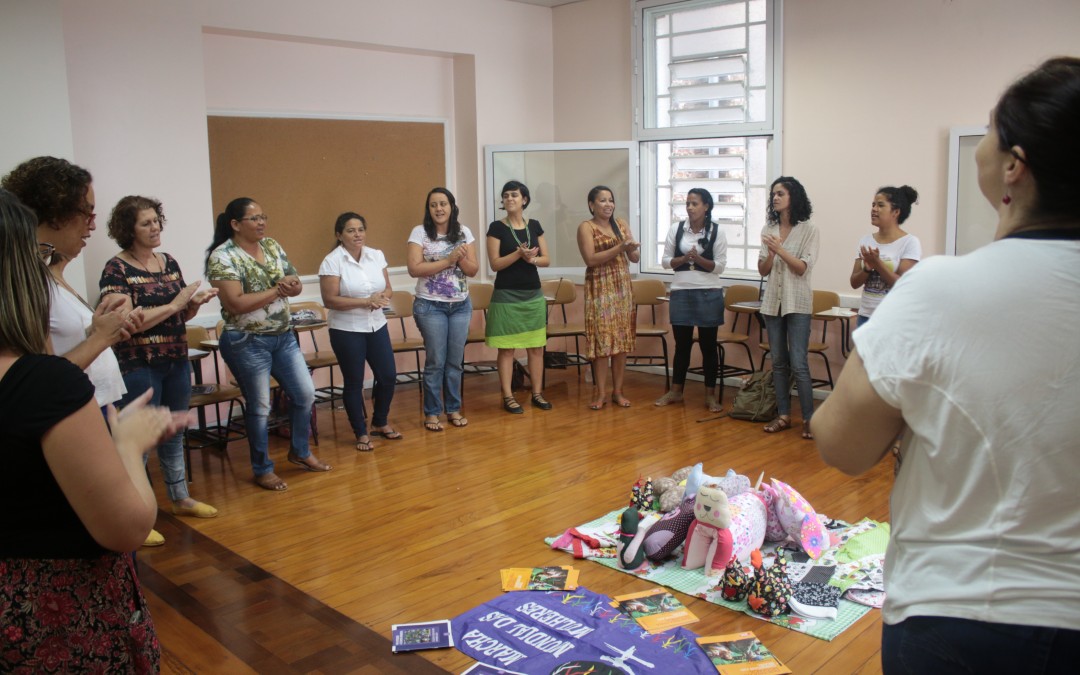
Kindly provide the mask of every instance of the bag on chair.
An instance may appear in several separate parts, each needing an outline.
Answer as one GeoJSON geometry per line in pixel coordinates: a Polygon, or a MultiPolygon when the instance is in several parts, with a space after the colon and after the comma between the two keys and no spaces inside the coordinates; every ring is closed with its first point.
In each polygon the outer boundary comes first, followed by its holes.
{"type": "Polygon", "coordinates": [[[757,422],[766,422],[775,418],[777,414],[776,396],[773,380],[773,374],[771,370],[754,372],[744,383],[737,393],[729,416],[736,419],[757,422]]]}
{"type": "Polygon", "coordinates": [[[529,373],[515,358],[512,362],[511,391],[515,391],[525,389],[525,380],[529,378],[529,373]]]}

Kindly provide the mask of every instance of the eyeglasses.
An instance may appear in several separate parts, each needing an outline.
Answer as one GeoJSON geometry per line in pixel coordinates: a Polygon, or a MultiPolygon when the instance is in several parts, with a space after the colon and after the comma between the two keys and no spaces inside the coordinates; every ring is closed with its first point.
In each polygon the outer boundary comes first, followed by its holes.
{"type": "Polygon", "coordinates": [[[89,205],[87,208],[78,210],[78,214],[79,213],[86,217],[88,223],[92,222],[96,219],[96,214],[94,211],[94,205],[89,205]]]}
{"type": "Polygon", "coordinates": [[[269,218],[267,214],[257,214],[259,215],[247,216],[243,217],[239,220],[243,221],[245,220],[255,222],[268,222],[269,218]]]}
{"type": "Polygon", "coordinates": [[[55,246],[50,243],[38,243],[38,253],[42,260],[47,264],[49,264],[55,251],[55,246]]]}

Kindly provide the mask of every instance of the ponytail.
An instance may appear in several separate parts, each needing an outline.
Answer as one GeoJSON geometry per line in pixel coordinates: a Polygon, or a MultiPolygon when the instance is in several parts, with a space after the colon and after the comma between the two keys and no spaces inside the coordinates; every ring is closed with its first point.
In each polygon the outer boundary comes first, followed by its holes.
{"type": "Polygon", "coordinates": [[[233,200],[228,204],[223,212],[218,215],[216,219],[212,243],[206,250],[206,257],[204,265],[205,274],[209,277],[209,260],[214,250],[222,244],[231,239],[234,233],[231,224],[232,220],[239,220],[243,218],[249,205],[256,203],[252,198],[242,197],[233,200]]]}

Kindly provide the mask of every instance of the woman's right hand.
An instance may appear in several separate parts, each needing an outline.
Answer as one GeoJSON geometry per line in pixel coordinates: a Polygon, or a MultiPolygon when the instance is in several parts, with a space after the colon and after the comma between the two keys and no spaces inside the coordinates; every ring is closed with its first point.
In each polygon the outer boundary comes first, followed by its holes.
{"type": "MultiPolygon", "coordinates": [[[[135,321],[130,315],[135,313],[126,310],[124,297],[117,294],[109,294],[104,298],[95,311],[91,321],[91,325],[88,335],[99,334],[111,346],[121,341],[129,339],[136,330],[135,321]]],[[[142,310],[137,310],[140,316],[142,310]]]]}
{"type": "Polygon", "coordinates": [[[456,265],[465,254],[465,245],[460,245],[451,250],[446,259],[451,266],[456,265]]]}
{"type": "Polygon", "coordinates": [[[153,390],[149,389],[118,412],[112,405],[108,406],[107,412],[112,436],[118,451],[134,453],[141,457],[165,438],[173,435],[186,426],[187,414],[175,415],[167,408],[147,405],[151,398],[153,390]]]}
{"type": "Polygon", "coordinates": [[[633,240],[628,239],[624,241],[621,246],[623,251],[630,253],[640,248],[640,244],[633,240]]]}

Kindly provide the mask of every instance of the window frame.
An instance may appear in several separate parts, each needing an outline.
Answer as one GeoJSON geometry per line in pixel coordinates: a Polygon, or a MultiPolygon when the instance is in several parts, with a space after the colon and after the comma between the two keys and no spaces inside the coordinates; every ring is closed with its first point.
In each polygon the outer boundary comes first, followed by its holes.
{"type": "MultiPolygon", "coordinates": [[[[780,176],[783,133],[783,39],[782,23],[783,0],[766,0],[766,34],[768,42],[765,52],[767,80],[766,93],[766,115],[764,121],[649,128],[645,126],[646,106],[656,106],[654,74],[647,71],[645,17],[647,12],[659,6],[689,10],[717,5],[731,4],[733,0],[629,0],[633,14],[632,129],[632,140],[638,144],[639,188],[638,220],[643,254],[639,270],[639,275],[666,278],[673,277],[674,271],[663,269],[660,259],[654,260],[655,252],[664,242],[665,234],[661,237],[656,216],[657,184],[651,164],[651,145],[659,142],[702,139],[745,138],[765,138],[767,143],[766,158],[766,176],[780,176]]],[[[740,280],[760,279],[755,266],[724,271],[722,277],[740,280]]],[[[744,210],[744,229],[750,210],[748,203],[744,210]]]]}

